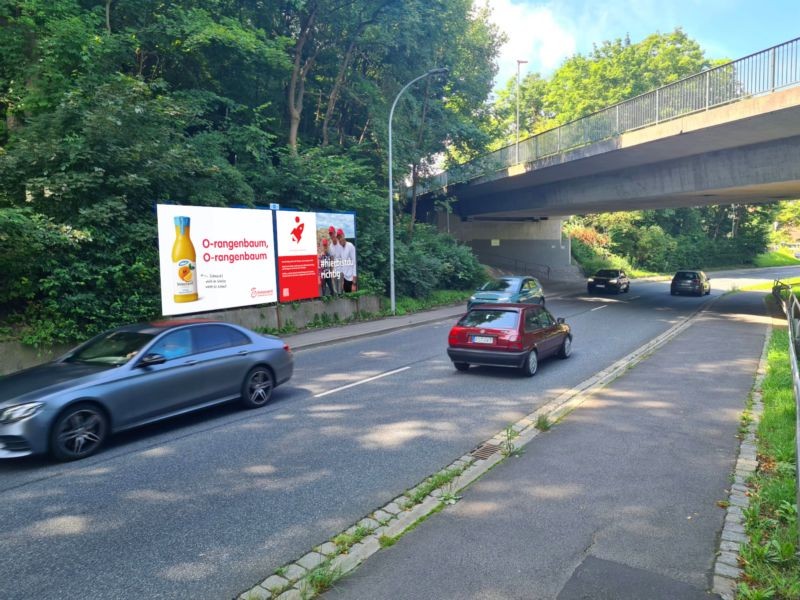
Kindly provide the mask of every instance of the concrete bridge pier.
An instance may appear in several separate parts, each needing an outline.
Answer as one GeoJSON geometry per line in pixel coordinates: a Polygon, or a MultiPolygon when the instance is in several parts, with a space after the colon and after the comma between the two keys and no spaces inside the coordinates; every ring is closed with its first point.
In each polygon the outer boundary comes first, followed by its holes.
{"type": "Polygon", "coordinates": [[[578,269],[571,265],[570,239],[562,234],[562,217],[547,218],[509,219],[484,218],[478,217],[463,221],[457,215],[438,212],[437,223],[440,231],[446,231],[471,247],[481,263],[518,274],[531,274],[543,280],[556,280],[571,279],[580,275],[578,269]]]}

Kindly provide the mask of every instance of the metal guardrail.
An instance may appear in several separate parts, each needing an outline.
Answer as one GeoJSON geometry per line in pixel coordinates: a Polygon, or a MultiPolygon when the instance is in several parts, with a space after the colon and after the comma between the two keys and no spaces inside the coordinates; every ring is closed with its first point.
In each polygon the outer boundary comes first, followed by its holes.
{"type": "MultiPolygon", "coordinates": [[[[775,280],[772,289],[772,293],[782,307],[787,318],[789,337],[789,346],[796,415],[796,459],[796,481],[797,485],[796,494],[797,505],[800,509],[800,369],[798,365],[798,356],[800,352],[800,303],[794,293],[791,286],[779,280],[775,280]]],[[[800,525],[798,525],[798,537],[800,540],[800,525]]]]}
{"type": "Polygon", "coordinates": [[[420,193],[432,191],[520,163],[526,163],[614,137],[624,133],[716,107],[800,84],[800,37],[717,67],[709,69],[520,141],[518,159],[515,143],[436,175],[423,184],[420,193]]]}

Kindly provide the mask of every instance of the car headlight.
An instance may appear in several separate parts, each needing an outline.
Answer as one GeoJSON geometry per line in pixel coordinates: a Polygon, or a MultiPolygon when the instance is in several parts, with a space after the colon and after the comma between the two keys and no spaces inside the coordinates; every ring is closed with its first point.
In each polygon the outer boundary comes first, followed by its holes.
{"type": "Polygon", "coordinates": [[[592,283],[594,282],[594,278],[590,277],[589,279],[588,277],[588,283],[592,283]]]}
{"type": "Polygon", "coordinates": [[[614,284],[618,283],[618,279],[614,278],[609,280],[609,283],[614,284]]]}
{"type": "Polygon", "coordinates": [[[469,297],[469,302],[474,302],[476,299],[474,295],[469,297]]]}
{"type": "Polygon", "coordinates": [[[35,415],[44,404],[41,402],[32,402],[23,404],[12,406],[2,410],[0,413],[0,423],[13,423],[35,415]]]}

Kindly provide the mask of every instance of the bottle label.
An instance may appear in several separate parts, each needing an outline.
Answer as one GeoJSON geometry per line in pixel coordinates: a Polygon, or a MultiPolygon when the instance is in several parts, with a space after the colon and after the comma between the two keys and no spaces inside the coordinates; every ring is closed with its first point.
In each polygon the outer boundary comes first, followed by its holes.
{"type": "Polygon", "coordinates": [[[174,266],[176,274],[174,295],[178,296],[197,294],[196,270],[196,262],[186,259],[182,259],[174,263],[174,266]]]}

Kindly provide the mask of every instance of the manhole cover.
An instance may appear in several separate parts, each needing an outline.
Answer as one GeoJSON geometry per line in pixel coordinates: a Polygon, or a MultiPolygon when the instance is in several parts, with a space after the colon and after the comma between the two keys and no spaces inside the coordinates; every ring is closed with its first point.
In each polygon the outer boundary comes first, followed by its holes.
{"type": "Polygon", "coordinates": [[[488,459],[491,455],[495,453],[500,449],[499,445],[485,443],[480,445],[469,454],[477,459],[482,460],[488,459]]]}

